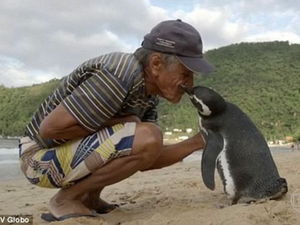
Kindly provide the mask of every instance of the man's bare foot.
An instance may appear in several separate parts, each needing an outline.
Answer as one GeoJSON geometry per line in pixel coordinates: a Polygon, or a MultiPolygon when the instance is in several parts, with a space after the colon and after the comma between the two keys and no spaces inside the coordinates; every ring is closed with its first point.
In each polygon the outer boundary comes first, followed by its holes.
{"type": "Polygon", "coordinates": [[[119,206],[116,204],[110,204],[97,196],[93,195],[91,195],[85,194],[82,199],[83,200],[83,204],[88,208],[92,210],[94,210],[98,213],[103,214],[111,212],[113,210],[119,206]]]}
{"type": "Polygon", "coordinates": [[[72,200],[63,198],[58,194],[56,194],[50,199],[49,204],[49,210],[52,214],[53,216],[57,218],[68,215],[85,215],[85,216],[89,215],[93,215],[91,210],[84,205],[80,200],[72,199],[70,199],[72,200]]]}

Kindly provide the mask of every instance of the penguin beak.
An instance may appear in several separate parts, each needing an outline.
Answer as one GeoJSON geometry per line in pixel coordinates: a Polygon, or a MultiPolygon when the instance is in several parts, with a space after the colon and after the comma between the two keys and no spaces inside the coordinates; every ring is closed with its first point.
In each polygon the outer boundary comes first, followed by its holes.
{"type": "Polygon", "coordinates": [[[186,86],[182,84],[180,85],[183,90],[191,97],[193,97],[193,88],[189,88],[186,86]]]}

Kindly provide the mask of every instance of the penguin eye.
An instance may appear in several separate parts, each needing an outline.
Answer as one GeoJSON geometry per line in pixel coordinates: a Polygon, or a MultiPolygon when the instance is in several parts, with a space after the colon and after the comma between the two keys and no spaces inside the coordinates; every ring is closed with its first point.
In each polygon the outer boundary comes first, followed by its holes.
{"type": "Polygon", "coordinates": [[[197,109],[200,113],[201,112],[203,111],[203,107],[202,106],[196,99],[194,95],[191,97],[191,100],[193,104],[197,109]]]}
{"type": "Polygon", "coordinates": [[[199,112],[203,112],[203,108],[201,104],[198,103],[197,106],[197,108],[199,112]]]}

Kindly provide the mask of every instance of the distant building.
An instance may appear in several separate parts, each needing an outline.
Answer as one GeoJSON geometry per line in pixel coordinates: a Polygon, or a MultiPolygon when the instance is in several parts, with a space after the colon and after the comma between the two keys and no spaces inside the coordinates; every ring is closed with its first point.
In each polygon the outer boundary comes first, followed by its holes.
{"type": "Polygon", "coordinates": [[[173,132],[182,132],[182,129],[175,128],[174,127],[173,132]]]}
{"type": "Polygon", "coordinates": [[[188,136],[179,136],[178,139],[181,140],[185,140],[189,138],[188,136]]]}
{"type": "Polygon", "coordinates": [[[194,130],[191,128],[186,128],[186,132],[189,133],[190,133],[194,130]]]}
{"type": "Polygon", "coordinates": [[[286,142],[294,142],[294,138],[291,136],[286,136],[285,139],[286,142]]]}

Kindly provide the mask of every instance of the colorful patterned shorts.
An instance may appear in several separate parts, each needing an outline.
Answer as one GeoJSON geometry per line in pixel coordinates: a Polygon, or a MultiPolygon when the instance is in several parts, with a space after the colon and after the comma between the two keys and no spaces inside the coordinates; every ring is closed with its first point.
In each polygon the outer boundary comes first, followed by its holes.
{"type": "Polygon", "coordinates": [[[48,149],[40,149],[36,142],[27,137],[20,138],[20,158],[21,168],[27,179],[33,184],[35,184],[41,187],[54,188],[64,188],[70,186],[89,175],[94,171],[113,159],[129,155],[132,148],[136,125],[135,123],[127,123],[123,124],[118,124],[101,130],[84,138],[67,142],[59,146],[48,149]]]}

